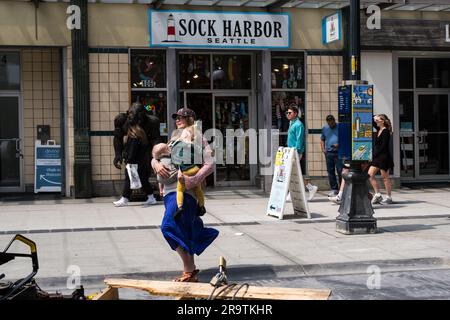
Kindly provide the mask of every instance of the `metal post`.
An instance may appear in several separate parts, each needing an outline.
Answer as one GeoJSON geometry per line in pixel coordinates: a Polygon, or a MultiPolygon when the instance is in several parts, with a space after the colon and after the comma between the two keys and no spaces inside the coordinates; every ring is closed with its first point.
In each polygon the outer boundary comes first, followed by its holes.
{"type": "Polygon", "coordinates": [[[89,70],[88,41],[88,5],[86,0],[71,0],[71,5],[76,5],[80,8],[81,18],[81,28],[71,30],[72,44],[73,94],[74,104],[74,194],[75,198],[87,198],[92,197],[92,175],[90,149],[90,138],[89,134],[90,128],[89,70]]]}
{"type": "Polygon", "coordinates": [[[166,126],[168,134],[168,139],[170,139],[170,135],[175,128],[174,120],[171,117],[172,114],[177,112],[179,106],[183,105],[183,101],[178,101],[179,98],[177,80],[177,76],[178,64],[176,50],[173,48],[168,48],[166,51],[166,58],[167,86],[167,122],[166,126]]]}
{"type": "Polygon", "coordinates": [[[360,0],[350,0],[350,22],[349,20],[350,27],[350,80],[361,80],[360,61],[360,57],[361,53],[360,48],[360,0]]]}
{"type": "MultiPolygon", "coordinates": [[[[368,185],[368,174],[362,170],[363,161],[351,161],[349,174],[342,174],[346,183],[339,211],[340,215],[336,219],[336,231],[347,234],[375,233],[377,229],[377,222],[373,215],[373,209],[368,196],[369,192],[368,185]]],[[[361,81],[360,60],[360,0],[351,0],[350,5],[350,15],[349,19],[350,29],[350,55],[349,60],[350,64],[349,69],[350,81],[346,81],[346,85],[357,84],[364,83],[361,81]]]]}

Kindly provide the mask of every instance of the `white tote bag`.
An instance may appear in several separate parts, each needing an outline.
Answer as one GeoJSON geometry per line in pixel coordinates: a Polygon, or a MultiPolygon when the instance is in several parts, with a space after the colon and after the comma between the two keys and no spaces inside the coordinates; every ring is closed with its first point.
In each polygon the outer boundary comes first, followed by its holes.
{"type": "Polygon", "coordinates": [[[130,181],[130,189],[138,189],[142,187],[138,172],[138,164],[127,164],[126,167],[130,181]]]}

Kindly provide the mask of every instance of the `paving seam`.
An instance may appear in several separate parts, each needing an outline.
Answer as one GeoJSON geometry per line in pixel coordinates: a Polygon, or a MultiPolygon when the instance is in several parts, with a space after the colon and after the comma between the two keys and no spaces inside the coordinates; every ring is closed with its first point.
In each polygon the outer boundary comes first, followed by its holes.
{"type": "MultiPolygon", "coordinates": [[[[136,230],[150,230],[159,229],[161,225],[138,225],[136,226],[122,226],[100,227],[69,228],[41,229],[32,229],[10,230],[0,231],[0,235],[31,234],[54,233],[79,232],[117,231],[136,230]]],[[[224,227],[245,226],[275,224],[279,220],[269,221],[254,221],[232,222],[225,222],[217,217],[208,212],[210,214],[218,220],[223,222],[215,223],[205,223],[205,226],[210,227],[224,227]]],[[[375,218],[380,221],[401,220],[410,220],[435,219],[450,218],[449,214],[443,215],[415,216],[387,217],[375,218]]],[[[304,220],[285,219],[284,221],[300,224],[333,223],[336,219],[305,220],[304,220]]],[[[396,232],[394,231],[386,230],[381,227],[379,229],[388,232],[396,232]]]]}

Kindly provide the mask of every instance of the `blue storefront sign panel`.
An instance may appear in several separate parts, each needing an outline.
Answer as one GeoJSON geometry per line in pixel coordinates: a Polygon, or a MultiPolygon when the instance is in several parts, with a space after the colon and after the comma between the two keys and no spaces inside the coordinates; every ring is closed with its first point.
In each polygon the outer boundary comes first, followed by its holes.
{"type": "Polygon", "coordinates": [[[61,172],[61,149],[59,145],[36,145],[35,150],[35,193],[42,192],[61,192],[62,179],[61,172]]]}

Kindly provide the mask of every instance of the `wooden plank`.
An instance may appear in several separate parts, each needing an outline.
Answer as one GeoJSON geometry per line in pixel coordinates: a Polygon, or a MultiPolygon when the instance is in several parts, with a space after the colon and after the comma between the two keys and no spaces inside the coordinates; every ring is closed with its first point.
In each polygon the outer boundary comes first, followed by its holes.
{"type": "MultiPolygon", "coordinates": [[[[127,279],[118,279],[111,278],[105,279],[105,283],[109,286],[116,288],[130,288],[143,290],[148,292],[153,295],[164,296],[171,296],[187,298],[208,298],[213,290],[213,287],[208,283],[188,283],[164,281],[137,280],[127,279]]],[[[263,299],[286,300],[327,300],[332,292],[327,289],[284,288],[278,287],[262,287],[250,285],[246,293],[245,286],[236,294],[236,299],[263,299]]],[[[219,299],[231,299],[236,291],[240,284],[233,288],[226,290],[220,295],[219,299]]],[[[216,294],[220,291],[220,288],[213,293],[216,294]]]]}
{"type": "Polygon", "coordinates": [[[107,287],[107,288],[101,291],[101,293],[100,293],[94,297],[93,298],[92,300],[119,300],[119,297],[118,288],[114,287],[107,287]]]}

